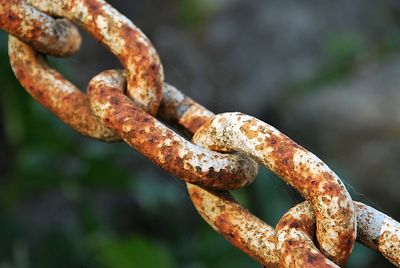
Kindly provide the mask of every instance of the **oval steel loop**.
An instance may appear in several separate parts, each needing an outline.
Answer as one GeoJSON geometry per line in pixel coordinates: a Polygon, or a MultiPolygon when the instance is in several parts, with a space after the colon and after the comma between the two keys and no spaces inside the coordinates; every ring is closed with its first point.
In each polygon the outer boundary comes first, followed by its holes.
{"type": "Polygon", "coordinates": [[[304,202],[292,208],[282,216],[276,227],[276,232],[277,242],[276,246],[279,257],[279,267],[316,267],[339,267],[334,263],[323,255],[314,244],[313,238],[315,233],[315,217],[309,202],[304,202]]]}
{"type": "Polygon", "coordinates": [[[12,35],[30,44],[37,50],[43,53],[55,56],[70,56],[79,50],[81,43],[81,37],[77,28],[72,23],[65,19],[55,19],[48,15],[39,11],[33,7],[27,4],[25,0],[0,0],[0,28],[12,35]]]}
{"type": "Polygon", "coordinates": [[[253,157],[283,179],[301,193],[311,204],[316,214],[317,224],[317,238],[322,251],[325,255],[339,265],[344,264],[351,253],[356,237],[356,221],[353,203],[350,196],[342,182],[328,166],[313,154],[303,148],[271,126],[253,117],[239,113],[227,113],[216,116],[200,128],[195,134],[193,138],[194,143],[219,151],[239,151],[253,157]]]}
{"type": "MultiPolygon", "coordinates": [[[[83,135],[96,139],[109,142],[119,141],[122,139],[111,130],[107,128],[93,115],[86,95],[81,92],[78,88],[66,79],[59,72],[48,65],[44,57],[29,45],[28,45],[14,37],[9,36],[9,53],[10,63],[15,75],[21,84],[32,97],[57,116],[62,121],[83,135]]],[[[163,94],[167,96],[163,101],[162,107],[171,107],[168,109],[163,108],[166,119],[168,113],[167,110],[172,111],[177,109],[171,103],[178,103],[178,97],[182,95],[182,100],[187,98],[181,93],[170,85],[165,84],[163,88],[163,94]]],[[[181,111],[186,111],[182,104],[181,111]]],[[[182,116],[183,122],[186,117],[182,116]]],[[[189,104],[187,108],[192,107],[189,104]]],[[[195,104],[196,107],[201,105],[195,104]]]]}
{"type": "Polygon", "coordinates": [[[212,228],[223,236],[229,242],[261,264],[267,267],[277,267],[279,263],[279,257],[276,250],[276,238],[274,228],[270,226],[255,216],[238,204],[228,192],[220,191],[214,191],[202,188],[193,184],[187,183],[188,191],[192,201],[199,213],[203,218],[212,228]]]}
{"type": "Polygon", "coordinates": [[[73,22],[80,26],[92,35],[118,57],[127,72],[128,88],[127,93],[140,107],[152,114],[156,114],[159,105],[162,97],[162,89],[164,77],[162,66],[156,51],[148,39],[132,22],[103,0],[27,0],[28,3],[37,8],[43,12],[56,16],[67,18],[73,22]]]}
{"type": "MultiPolygon", "coordinates": [[[[277,249],[279,253],[281,267],[337,267],[324,256],[313,244],[312,238],[314,233],[315,223],[315,216],[309,202],[303,202],[288,211],[281,219],[277,225],[276,229],[277,237],[277,249]]],[[[359,202],[354,201],[354,205],[356,209],[357,221],[357,241],[374,250],[380,253],[396,266],[400,268],[400,223],[371,207],[359,202]]]]}
{"type": "MultiPolygon", "coordinates": [[[[211,226],[215,230],[223,235],[227,240],[266,267],[275,267],[279,265],[290,267],[293,263],[297,267],[319,267],[323,266],[338,267],[319,251],[310,238],[314,236],[315,230],[315,217],[309,202],[304,202],[289,210],[280,220],[276,229],[276,236],[273,228],[260,220],[238,204],[227,192],[212,191],[187,183],[189,195],[200,214],[211,226]],[[262,232],[265,236],[259,236],[262,232]]],[[[383,255],[396,266],[400,267],[400,224],[388,216],[364,204],[354,201],[357,218],[357,241],[370,248],[375,250],[383,255]]],[[[213,113],[183,94],[173,86],[169,86],[166,93],[159,111],[164,118],[178,123],[192,133],[196,132],[199,127],[198,121],[206,121],[212,118],[213,113]],[[193,105],[197,109],[190,109],[193,105]],[[191,126],[188,122],[192,122],[191,126]]]]}
{"type": "Polygon", "coordinates": [[[106,141],[116,141],[120,140],[119,136],[109,129],[104,126],[91,112],[87,96],[84,94],[55,70],[49,67],[44,57],[28,45],[14,37],[9,36],[9,55],[11,66],[17,78],[30,95],[64,122],[82,134],[94,138],[106,141]]]}
{"type": "MultiPolygon", "coordinates": [[[[338,267],[334,263],[321,254],[309,238],[308,234],[303,234],[297,238],[298,243],[305,246],[304,248],[299,248],[295,251],[278,251],[276,248],[284,243],[279,244],[274,228],[264,222],[252,214],[235,201],[231,195],[227,192],[223,192],[211,191],[189,183],[187,183],[188,192],[195,207],[206,222],[227,240],[239,249],[247,254],[255,260],[266,267],[278,267],[282,259],[287,259],[292,260],[296,257],[311,254],[309,259],[300,259],[295,267],[322,267],[318,265],[325,264],[329,267],[338,267]],[[318,262],[313,256],[323,257],[318,262]]],[[[160,107],[159,113],[168,120],[177,122],[191,133],[195,133],[201,126],[200,122],[207,122],[215,115],[199,104],[184,95],[178,90],[172,86],[169,86],[164,95],[163,102],[160,107]]],[[[289,238],[288,235],[283,238],[289,238]]]]}
{"type": "Polygon", "coordinates": [[[235,189],[246,185],[252,182],[258,171],[258,165],[252,160],[239,154],[224,154],[213,152],[195,145],[175,133],[149,114],[138,107],[123,93],[125,86],[125,77],[121,71],[110,70],[104,72],[93,78],[89,84],[88,93],[92,110],[109,128],[114,130],[126,143],[140,152],[160,167],[185,181],[208,187],[220,189],[235,189]]]}

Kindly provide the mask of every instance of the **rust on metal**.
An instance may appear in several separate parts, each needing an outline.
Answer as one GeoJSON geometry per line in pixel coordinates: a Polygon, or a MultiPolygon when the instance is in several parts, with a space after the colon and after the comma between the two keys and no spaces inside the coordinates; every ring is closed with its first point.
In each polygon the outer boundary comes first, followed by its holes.
{"type": "Polygon", "coordinates": [[[196,208],[207,223],[215,230],[225,237],[225,239],[263,265],[267,267],[277,267],[279,261],[275,245],[276,241],[275,232],[273,228],[259,219],[241,206],[226,192],[208,190],[188,183],[187,186],[192,201],[196,208]]]}
{"type": "Polygon", "coordinates": [[[233,150],[242,152],[256,159],[291,185],[303,195],[311,204],[316,213],[317,225],[316,233],[319,245],[324,255],[339,265],[344,264],[350,255],[356,238],[356,218],[351,198],[344,185],[338,177],[327,165],[314,155],[271,126],[253,117],[239,113],[224,113],[216,116],[200,128],[193,137],[194,143],[217,151],[228,152],[233,150]]]}
{"type": "Polygon", "coordinates": [[[55,19],[48,15],[39,11],[26,3],[24,0],[0,0],[0,28],[12,35],[30,44],[37,50],[43,53],[55,56],[70,56],[80,49],[81,38],[78,30],[72,23],[65,19],[55,19]]]}
{"type": "MultiPolygon", "coordinates": [[[[293,252],[288,250],[283,241],[279,242],[279,240],[291,238],[287,235],[282,237],[282,230],[275,237],[274,229],[262,221],[235,202],[229,193],[225,192],[210,191],[194,185],[187,183],[188,191],[192,201],[199,213],[212,228],[224,236],[224,238],[235,246],[266,267],[276,267],[279,265],[284,266],[285,263],[279,263],[280,260],[291,260],[286,262],[287,267],[294,267],[290,264],[298,265],[298,267],[333,267],[337,267],[334,263],[321,254],[315,246],[310,238],[314,235],[315,229],[314,214],[308,211],[308,216],[313,218],[308,221],[309,225],[308,232],[297,238],[296,245],[305,247],[296,248],[292,247],[293,252]],[[299,260],[295,259],[300,256],[299,260]]],[[[214,114],[184,95],[174,87],[170,86],[164,89],[164,98],[159,111],[168,120],[177,122],[194,134],[200,127],[196,122],[205,119],[202,115],[206,115],[205,121],[210,120],[214,114]],[[192,120],[192,125],[183,125],[181,119],[184,115],[190,118],[200,117],[200,120],[192,120]],[[196,107],[202,107],[198,110],[189,108],[193,106],[196,107]]]]}
{"type": "Polygon", "coordinates": [[[209,120],[215,115],[203,106],[183,94],[177,89],[173,86],[168,84],[164,84],[163,93],[163,98],[158,112],[161,117],[166,120],[176,122],[188,131],[193,134],[197,131],[197,129],[209,120]]]}
{"type": "MultiPolygon", "coordinates": [[[[314,233],[315,223],[315,216],[309,202],[303,202],[290,210],[283,216],[276,227],[277,239],[277,247],[280,257],[280,265],[284,267],[317,267],[323,267],[329,263],[328,267],[332,267],[328,260],[314,245],[312,239],[314,233]]],[[[357,218],[357,241],[372,249],[380,253],[396,266],[400,268],[400,223],[371,207],[359,202],[354,201],[357,218]]]]}
{"type": "MultiPolygon", "coordinates": [[[[232,244],[266,267],[278,267],[280,259],[294,257],[294,254],[310,257],[301,263],[305,264],[307,263],[311,266],[295,266],[298,267],[320,267],[319,264],[323,264],[332,265],[329,267],[336,267],[336,265],[328,259],[323,256],[315,247],[312,240],[307,237],[300,237],[303,239],[298,239],[299,244],[304,243],[309,246],[308,248],[300,249],[293,253],[286,251],[281,255],[277,249],[279,236],[276,235],[273,228],[252,214],[247,210],[238,204],[228,192],[212,191],[187,183],[188,192],[195,207],[206,222],[232,244]],[[313,257],[315,253],[319,253],[319,257],[323,257],[324,260],[318,262],[313,257]],[[314,251],[307,251],[312,247],[314,251]]],[[[161,107],[160,113],[170,120],[175,121],[187,128],[190,132],[194,133],[201,127],[196,122],[203,120],[208,121],[213,117],[213,113],[184,95],[174,87],[171,86],[164,90],[164,97],[161,107]],[[192,125],[183,125],[181,118],[185,116],[191,118],[200,117],[200,120],[192,120],[192,125]],[[190,109],[193,106],[201,109],[190,109]]],[[[314,226],[314,221],[310,226],[314,226]]],[[[312,231],[313,236],[315,227],[312,231]]]]}
{"type": "Polygon", "coordinates": [[[91,112],[87,96],[84,94],[55,70],[48,66],[44,57],[28,45],[14,37],[9,36],[9,54],[11,66],[17,78],[30,95],[64,122],[82,134],[94,138],[107,141],[115,141],[120,140],[119,136],[109,129],[104,126],[91,112]]]}
{"type": "Polygon", "coordinates": [[[52,15],[67,18],[81,27],[91,34],[114,54],[118,57],[124,67],[127,71],[127,76],[128,86],[127,93],[140,107],[152,114],[156,114],[158,108],[162,97],[162,87],[164,78],[162,66],[156,51],[148,39],[132,22],[103,0],[27,0],[28,3],[42,11],[52,15]]]}
{"type": "MultiPolygon", "coordinates": [[[[313,237],[315,233],[315,218],[312,208],[308,202],[301,203],[284,215],[277,225],[277,239],[276,243],[277,253],[273,252],[271,244],[263,254],[257,247],[253,248],[246,241],[246,232],[258,232],[254,230],[248,230],[247,227],[252,226],[252,215],[237,204],[233,205],[235,201],[225,192],[208,191],[198,186],[187,184],[189,193],[193,203],[201,215],[217,232],[222,233],[225,238],[259,262],[268,267],[278,266],[278,259],[281,266],[294,267],[335,267],[335,264],[324,256],[313,243],[313,237]],[[220,225],[215,224],[220,215],[233,215],[224,218],[224,225],[222,229],[220,225]],[[238,214],[251,215],[241,217],[242,221],[232,219],[238,214]],[[230,239],[230,233],[237,233],[235,240],[230,239]],[[241,233],[231,230],[241,230],[241,233]],[[259,256],[266,256],[265,258],[259,256]]],[[[395,265],[400,267],[400,224],[388,216],[360,202],[353,202],[356,210],[357,220],[357,240],[366,246],[379,252],[395,265]]],[[[169,105],[169,118],[178,122],[184,113],[187,113],[188,109],[183,112],[179,112],[178,105],[169,105]]],[[[174,94],[169,94],[167,103],[179,103],[186,97],[173,87],[174,94]]],[[[272,243],[272,239],[268,230],[264,243],[272,243]]],[[[262,223],[259,229],[268,228],[266,224],[262,223]]],[[[206,114],[213,114],[204,108],[206,114]]],[[[192,129],[196,132],[196,124],[192,129]]]]}
{"type": "Polygon", "coordinates": [[[315,231],[315,217],[309,202],[304,202],[291,209],[281,218],[276,227],[276,232],[277,242],[276,246],[279,256],[279,267],[339,267],[323,255],[314,244],[313,238],[315,231]]]}
{"type": "Polygon", "coordinates": [[[9,42],[9,55],[13,70],[23,86],[35,99],[80,133],[100,140],[113,141],[123,140],[146,156],[159,166],[187,182],[188,191],[195,206],[203,218],[230,242],[266,267],[336,267],[345,263],[351,252],[357,234],[360,242],[382,254],[396,266],[400,268],[400,223],[386,215],[364,204],[352,201],[342,182],[322,161],[271,126],[253,117],[238,113],[215,115],[172,86],[164,83],[163,71],[158,55],[147,37],[131,22],[103,0],[0,0],[0,27],[11,34],[9,42]],[[238,204],[226,190],[234,189],[245,186],[253,181],[258,169],[257,162],[262,163],[299,191],[307,200],[288,211],[279,222],[275,230],[238,204]],[[104,72],[92,79],[89,86],[89,98],[55,70],[49,67],[43,55],[37,52],[58,56],[69,56],[79,49],[81,38],[76,27],[67,18],[90,33],[120,59],[127,72],[111,70],[104,72]],[[177,123],[194,135],[193,144],[166,127],[152,116],[162,102],[157,114],[168,121],[177,123]],[[316,232],[318,248],[314,243],[313,238],[316,232]],[[55,19],[46,14],[66,19],[55,19]]]}
{"type": "Polygon", "coordinates": [[[400,223],[383,213],[371,207],[359,202],[354,202],[357,213],[358,240],[365,245],[375,250],[383,255],[391,262],[398,267],[400,267],[400,223]]]}
{"type": "Polygon", "coordinates": [[[157,165],[185,181],[208,187],[219,189],[233,189],[245,186],[252,182],[258,171],[258,165],[252,160],[239,154],[224,154],[213,152],[195,145],[178,135],[132,102],[123,92],[125,87],[125,77],[121,71],[110,70],[102,73],[91,80],[88,89],[88,94],[92,110],[107,126],[115,131],[124,141],[150,159],[157,165]]]}

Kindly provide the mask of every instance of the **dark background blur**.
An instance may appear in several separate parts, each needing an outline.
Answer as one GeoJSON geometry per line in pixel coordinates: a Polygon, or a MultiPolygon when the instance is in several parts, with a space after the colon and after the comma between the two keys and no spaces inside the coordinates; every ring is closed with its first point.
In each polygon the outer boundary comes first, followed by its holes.
{"type": "MultiPolygon", "coordinates": [[[[346,183],[354,199],[365,202],[387,213],[396,219],[400,220],[400,108],[400,3],[395,0],[339,0],[335,1],[317,0],[176,0],[118,1],[108,1],[138,25],[154,43],[164,64],[166,80],[215,112],[239,111],[253,115],[273,125],[316,154],[335,170],[346,183]]],[[[124,144],[104,144],[81,136],[61,123],[33,100],[19,85],[11,72],[7,57],[7,36],[1,32],[0,39],[1,104],[0,115],[0,268],[57,267],[260,267],[255,262],[232,246],[210,228],[197,214],[188,198],[184,184],[164,172],[124,144]]],[[[263,169],[255,183],[247,189],[234,192],[235,196],[256,215],[274,226],[285,211],[302,200],[297,194],[273,175],[263,169]]],[[[81,52],[71,59],[51,59],[52,64],[83,89],[91,77],[103,70],[120,66],[116,59],[92,39],[86,36],[81,52]]],[[[392,267],[385,259],[359,244],[354,251],[348,267],[392,267]]]]}

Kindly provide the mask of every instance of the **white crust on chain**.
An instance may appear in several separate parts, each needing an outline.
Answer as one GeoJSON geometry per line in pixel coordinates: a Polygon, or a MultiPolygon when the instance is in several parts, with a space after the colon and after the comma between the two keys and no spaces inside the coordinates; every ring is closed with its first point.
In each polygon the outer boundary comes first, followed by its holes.
{"type": "Polygon", "coordinates": [[[115,131],[124,141],[150,159],[159,166],[186,181],[217,189],[235,189],[251,183],[258,172],[258,165],[253,160],[238,154],[225,154],[214,152],[196,145],[177,134],[153,117],[138,107],[124,95],[125,78],[122,71],[110,70],[101,73],[90,81],[88,93],[92,110],[106,126],[115,131]]]}
{"type": "Polygon", "coordinates": [[[354,202],[357,210],[358,234],[358,239],[367,246],[381,253],[396,266],[400,268],[400,223],[381,212],[373,208],[359,202],[354,202]]]}
{"type": "Polygon", "coordinates": [[[195,143],[215,150],[224,151],[236,150],[256,159],[274,172],[300,192],[312,205],[317,214],[317,237],[323,253],[338,264],[345,263],[351,252],[356,236],[356,224],[354,208],[351,198],[344,185],[334,172],[329,169],[322,161],[271,126],[253,117],[239,113],[224,113],[216,116],[197,131],[193,139],[195,143]]]}

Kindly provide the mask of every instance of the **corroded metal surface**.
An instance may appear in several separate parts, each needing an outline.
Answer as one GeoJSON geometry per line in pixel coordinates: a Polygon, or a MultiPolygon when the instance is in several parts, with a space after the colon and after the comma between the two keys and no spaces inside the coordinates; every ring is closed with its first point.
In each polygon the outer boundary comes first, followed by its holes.
{"type": "MultiPolygon", "coordinates": [[[[276,267],[279,265],[284,266],[285,262],[278,263],[287,259],[287,267],[336,267],[338,266],[325,257],[315,246],[311,237],[315,234],[315,218],[312,211],[306,210],[304,215],[311,218],[306,218],[308,232],[299,234],[292,230],[287,231],[282,224],[288,216],[281,218],[281,228],[277,228],[278,234],[275,234],[274,229],[242,207],[235,201],[229,193],[225,192],[210,191],[194,185],[187,183],[188,191],[192,201],[199,213],[212,228],[224,236],[228,241],[241,250],[266,267],[276,267]],[[296,247],[290,242],[285,241],[286,245],[282,240],[292,238],[296,240],[296,247]]],[[[203,113],[208,116],[207,121],[212,118],[213,113],[200,105],[194,105],[201,108],[201,112],[187,108],[182,111],[182,109],[177,109],[186,97],[173,87],[170,91],[167,103],[172,105],[168,106],[169,119],[180,122],[184,114],[192,118],[200,116],[203,121],[203,113]]],[[[180,124],[193,133],[197,131],[199,127],[197,123],[187,126],[180,124]]],[[[300,226],[288,224],[291,228],[300,226]]],[[[199,120],[194,120],[191,122],[196,122],[199,120]]],[[[305,202],[310,208],[309,203],[305,202]]],[[[304,224],[302,220],[300,224],[304,224]]]]}
{"type": "MultiPolygon", "coordinates": [[[[224,236],[228,241],[241,250],[266,267],[277,267],[278,265],[290,267],[318,267],[338,267],[333,262],[328,259],[315,247],[311,238],[315,232],[315,218],[313,213],[309,210],[304,211],[305,222],[307,225],[307,232],[298,234],[298,230],[287,230],[282,223],[294,209],[287,213],[281,220],[281,224],[277,229],[279,233],[275,236],[273,228],[259,219],[242,207],[226,192],[209,191],[200,187],[187,183],[188,191],[193,203],[200,214],[212,228],[224,236]],[[292,244],[283,240],[295,238],[296,242],[292,244]],[[280,260],[287,261],[279,263],[280,260]]],[[[161,105],[161,113],[165,114],[167,119],[178,122],[192,133],[195,133],[200,127],[196,122],[203,120],[208,121],[213,117],[213,113],[182,94],[179,90],[171,86],[164,95],[169,97],[163,99],[164,104],[161,105]],[[184,115],[191,118],[195,118],[199,116],[201,120],[192,120],[193,125],[183,125],[181,119],[184,115]],[[188,109],[194,104],[195,107],[200,107],[200,112],[196,109],[188,109]],[[185,104],[187,99],[190,99],[190,105],[185,104]],[[201,115],[207,115],[206,119],[201,115]]],[[[294,225],[289,225],[290,229],[300,226],[294,225]]],[[[304,225],[303,220],[299,224],[304,225]]],[[[310,209],[309,203],[305,202],[310,209]]]]}
{"type": "MultiPolygon", "coordinates": [[[[276,227],[277,239],[277,247],[280,257],[280,265],[286,267],[322,267],[329,265],[331,268],[333,264],[314,246],[312,239],[314,233],[315,217],[312,208],[308,202],[303,202],[290,210],[283,216],[276,227]]],[[[354,201],[357,218],[357,240],[366,246],[377,251],[398,267],[400,266],[400,223],[396,221],[379,211],[362,203],[354,201]]]]}
{"type": "Polygon", "coordinates": [[[276,243],[275,232],[273,228],[259,219],[242,207],[226,192],[206,190],[200,187],[187,183],[189,193],[194,205],[201,215],[213,229],[220,233],[231,243],[263,265],[269,267],[277,267],[279,261],[275,245],[276,243]]]}
{"type": "Polygon", "coordinates": [[[89,106],[88,98],[71,83],[55,70],[48,66],[43,56],[28,45],[11,36],[9,38],[9,54],[11,66],[16,76],[22,85],[36,100],[53,113],[64,122],[82,134],[91,137],[102,140],[111,141],[120,140],[118,136],[104,126],[92,113],[89,106]]]}
{"type": "MultiPolygon", "coordinates": [[[[193,184],[186,183],[189,195],[195,207],[204,220],[216,231],[236,247],[247,254],[255,260],[266,267],[278,267],[279,261],[278,254],[276,248],[275,229],[252,214],[235,201],[233,197],[227,191],[217,191],[209,190],[193,184]]],[[[165,119],[179,124],[193,134],[206,122],[212,118],[214,114],[203,106],[186,96],[177,89],[169,84],[164,87],[163,99],[160,107],[159,114],[165,119]],[[187,120],[188,117],[193,120],[187,120]]]]}
{"type": "Polygon", "coordinates": [[[172,121],[177,123],[183,127],[188,131],[193,134],[205,123],[214,116],[214,114],[198,103],[183,94],[177,89],[173,86],[168,84],[164,84],[163,93],[163,98],[159,110],[159,115],[164,119],[168,121],[172,121]]]}
{"type": "Polygon", "coordinates": [[[155,118],[138,107],[123,93],[125,86],[125,78],[122,72],[110,70],[102,73],[91,80],[88,89],[88,94],[92,110],[106,125],[120,135],[124,141],[150,159],[159,166],[185,181],[212,188],[227,189],[235,189],[246,185],[252,182],[258,171],[258,165],[252,160],[239,154],[224,154],[213,152],[195,145],[181,137],[161,123],[155,118]]]}
{"type": "MultiPolygon", "coordinates": [[[[247,254],[255,260],[266,267],[278,267],[279,261],[278,253],[276,249],[275,229],[252,214],[235,201],[233,197],[227,191],[215,191],[206,189],[187,182],[187,187],[189,195],[195,207],[204,220],[216,231],[236,247],[247,254]]],[[[160,115],[169,121],[176,122],[193,134],[205,123],[198,122],[206,122],[211,119],[215,114],[183,94],[173,86],[164,86],[164,97],[159,110],[160,115]],[[185,120],[185,118],[191,118],[194,120],[185,120]]]]}
{"type": "Polygon", "coordinates": [[[357,212],[358,234],[358,240],[367,246],[379,252],[395,265],[400,268],[400,223],[381,212],[373,208],[359,202],[354,202],[357,212]]]}
{"type": "Polygon", "coordinates": [[[323,255],[314,244],[313,237],[315,230],[315,217],[309,202],[303,202],[288,211],[280,220],[276,227],[276,232],[277,242],[276,246],[279,257],[279,267],[339,267],[323,255]]]}
{"type": "Polygon", "coordinates": [[[89,32],[119,58],[126,69],[127,83],[122,71],[106,71],[94,78],[89,85],[90,100],[60,74],[48,66],[43,56],[16,38],[10,37],[9,46],[10,62],[17,77],[32,96],[61,119],[82,134],[102,140],[115,141],[122,139],[161,167],[186,181],[189,193],[195,206],[206,221],[234,245],[267,267],[338,267],[329,258],[339,264],[344,264],[351,252],[355,238],[356,223],[360,242],[381,253],[394,264],[400,268],[400,224],[386,215],[361,203],[353,202],[339,178],[318,158],[269,125],[252,117],[238,113],[215,115],[204,107],[184,95],[171,85],[163,84],[163,71],[157,54],[150,42],[140,30],[103,0],[7,0],[0,0],[0,27],[44,53],[59,56],[67,56],[78,50],[81,40],[78,30],[66,19],[54,19],[30,6],[26,2],[51,15],[68,18],[89,32]],[[287,212],[278,223],[276,231],[238,204],[228,193],[216,189],[234,189],[251,183],[258,170],[257,163],[243,154],[252,157],[272,170],[299,191],[309,202],[302,203],[287,212]],[[151,114],[156,114],[163,93],[164,97],[157,114],[168,121],[179,124],[190,133],[196,133],[193,140],[199,147],[182,138],[155,119],[151,114]],[[316,231],[318,247],[314,245],[313,236],[316,231]],[[127,87],[128,99],[123,92],[127,87]],[[92,110],[100,119],[94,117],[92,110]]]}
{"type": "MultiPolygon", "coordinates": [[[[296,206],[283,216],[277,226],[276,248],[279,252],[274,252],[272,247],[273,239],[270,232],[269,225],[256,220],[257,224],[253,226],[252,221],[254,216],[235,202],[227,192],[211,192],[197,186],[187,184],[189,193],[195,206],[203,218],[217,231],[222,234],[229,241],[265,266],[274,267],[278,265],[278,260],[282,260],[281,266],[298,265],[295,267],[335,267],[336,265],[319,252],[312,239],[315,232],[315,217],[309,202],[304,202],[296,206]],[[255,233],[262,232],[265,228],[269,230],[264,238],[256,241],[270,246],[253,246],[248,242],[246,232],[255,233]],[[224,217],[224,229],[215,223],[220,215],[229,215],[224,217]],[[231,239],[231,233],[236,233],[235,239],[231,239]],[[258,231],[253,228],[258,225],[258,231]],[[243,215],[237,217],[234,215],[243,215]]],[[[386,215],[360,202],[353,202],[356,210],[357,222],[358,241],[382,254],[396,266],[400,266],[400,224],[386,215]]],[[[172,103],[174,98],[181,101],[185,98],[182,93],[174,89],[177,93],[171,94],[169,102],[172,103]],[[180,96],[179,98],[173,96],[180,96]]],[[[174,114],[174,107],[168,112],[175,115],[174,120],[179,121],[180,117],[187,111],[174,114]]],[[[205,114],[213,114],[203,107],[205,114]]],[[[197,132],[195,124],[192,129],[197,132]]]]}
{"type": "Polygon", "coordinates": [[[28,3],[42,11],[52,15],[68,18],[91,34],[114,54],[117,56],[127,71],[128,88],[127,93],[139,106],[152,114],[156,113],[162,97],[163,71],[158,55],[148,38],[129,20],[106,2],[102,0],[27,0],[28,3]]]}
{"type": "Polygon", "coordinates": [[[55,19],[48,15],[37,10],[28,4],[23,0],[0,0],[0,28],[35,47],[38,51],[55,56],[69,56],[76,52],[79,48],[81,43],[81,39],[78,29],[71,23],[64,19],[55,19]]]}
{"type": "Polygon", "coordinates": [[[317,227],[316,233],[319,244],[324,255],[340,265],[345,263],[351,253],[356,237],[356,222],[353,203],[344,185],[333,171],[322,161],[271,126],[253,117],[239,113],[227,113],[218,115],[201,127],[194,136],[193,141],[197,144],[218,151],[228,152],[233,150],[242,152],[256,159],[299,191],[311,204],[316,213],[317,227]]]}

